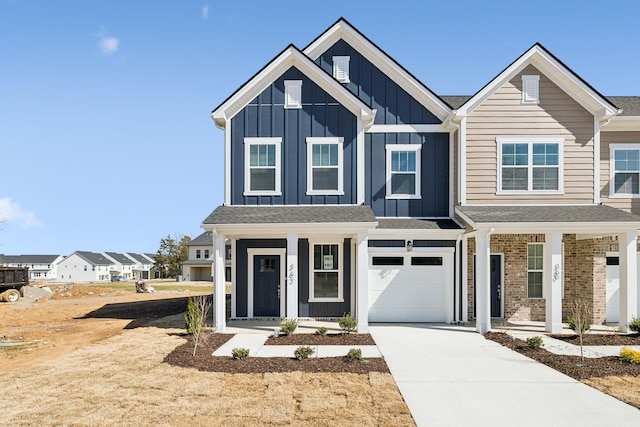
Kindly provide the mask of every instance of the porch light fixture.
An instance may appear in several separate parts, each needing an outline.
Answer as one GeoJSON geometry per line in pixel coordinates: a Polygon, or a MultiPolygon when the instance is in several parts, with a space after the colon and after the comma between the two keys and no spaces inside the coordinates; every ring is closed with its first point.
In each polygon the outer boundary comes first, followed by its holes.
{"type": "Polygon", "coordinates": [[[413,244],[410,240],[406,242],[406,248],[408,252],[411,252],[413,248],[413,244]]]}

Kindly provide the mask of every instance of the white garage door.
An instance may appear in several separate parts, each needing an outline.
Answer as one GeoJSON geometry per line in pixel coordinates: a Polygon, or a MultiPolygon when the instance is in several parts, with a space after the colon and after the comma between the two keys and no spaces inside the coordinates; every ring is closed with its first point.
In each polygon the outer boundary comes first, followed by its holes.
{"type": "Polygon", "coordinates": [[[447,288],[452,271],[448,255],[421,255],[415,254],[375,256],[370,256],[369,277],[369,322],[442,322],[446,321],[447,288]]]}

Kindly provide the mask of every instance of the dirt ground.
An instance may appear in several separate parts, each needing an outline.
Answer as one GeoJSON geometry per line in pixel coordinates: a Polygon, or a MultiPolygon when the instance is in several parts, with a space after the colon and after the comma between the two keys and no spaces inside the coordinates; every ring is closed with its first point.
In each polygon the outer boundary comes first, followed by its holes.
{"type": "Polygon", "coordinates": [[[411,426],[415,424],[390,374],[377,372],[362,374],[305,373],[301,372],[246,374],[204,372],[163,363],[163,359],[185,341],[183,314],[188,294],[176,292],[145,294],[118,292],[106,295],[103,289],[44,302],[23,302],[13,305],[0,303],[0,342],[28,342],[25,346],[10,348],[0,346],[0,405],[3,409],[2,424],[17,426],[44,425],[94,426],[111,425],[133,426],[150,425],[158,426],[275,425],[316,425],[411,426]]]}

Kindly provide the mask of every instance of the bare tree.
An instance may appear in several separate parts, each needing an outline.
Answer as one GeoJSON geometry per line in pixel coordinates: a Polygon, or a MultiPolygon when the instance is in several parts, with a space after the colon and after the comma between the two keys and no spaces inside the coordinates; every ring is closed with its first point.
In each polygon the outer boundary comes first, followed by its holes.
{"type": "Polygon", "coordinates": [[[187,310],[185,314],[185,320],[187,332],[193,336],[194,340],[194,346],[193,355],[195,358],[196,351],[203,333],[206,327],[206,323],[207,315],[211,308],[212,304],[212,298],[207,295],[200,295],[198,296],[189,297],[188,302],[187,310]]]}
{"type": "Polygon", "coordinates": [[[583,335],[589,330],[591,326],[592,310],[585,300],[574,300],[570,305],[570,314],[568,318],[568,323],[570,328],[575,331],[579,338],[580,351],[581,355],[581,360],[584,360],[583,347],[583,335]]]}

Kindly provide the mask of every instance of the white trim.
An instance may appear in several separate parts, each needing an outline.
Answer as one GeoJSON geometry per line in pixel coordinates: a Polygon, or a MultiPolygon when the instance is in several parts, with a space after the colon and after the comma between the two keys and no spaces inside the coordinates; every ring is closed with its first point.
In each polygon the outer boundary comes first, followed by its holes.
{"type": "Polygon", "coordinates": [[[365,134],[362,122],[359,117],[357,120],[356,155],[356,201],[358,205],[364,204],[365,200],[365,134]]]}
{"type": "MultiPolygon", "coordinates": [[[[312,303],[317,302],[344,302],[343,280],[344,268],[343,250],[344,240],[324,238],[316,240],[314,239],[309,239],[309,293],[308,302],[312,303]],[[314,245],[337,245],[338,271],[337,269],[338,279],[338,297],[334,298],[314,298],[314,275],[315,271],[314,264],[314,245]]],[[[328,270],[333,272],[336,270],[328,270]]]]}
{"type": "Polygon", "coordinates": [[[386,156],[386,199],[417,199],[421,198],[421,171],[422,167],[421,162],[421,144],[385,144],[386,156]],[[415,152],[415,165],[416,169],[414,174],[415,176],[415,194],[393,194],[391,183],[392,173],[391,169],[392,165],[392,152],[415,152]]]}
{"type": "Polygon", "coordinates": [[[307,151],[307,195],[344,195],[344,138],[340,137],[306,137],[307,151]],[[313,155],[312,153],[313,145],[321,145],[319,144],[333,145],[337,145],[338,163],[336,167],[338,172],[338,188],[334,190],[315,190],[312,188],[313,184],[313,155]]]}
{"type": "Polygon", "coordinates": [[[349,68],[350,56],[332,56],[333,66],[333,77],[341,83],[350,83],[349,72],[349,68]]]}
{"type": "Polygon", "coordinates": [[[454,190],[454,178],[455,180],[454,172],[454,168],[455,164],[454,157],[455,150],[454,149],[455,144],[454,139],[454,133],[450,131],[449,136],[449,193],[448,191],[449,199],[448,201],[449,205],[449,217],[454,217],[454,199],[455,195],[454,190]]]}
{"type": "Polygon", "coordinates": [[[600,120],[599,115],[594,115],[594,151],[593,155],[594,167],[594,175],[593,190],[594,204],[599,204],[601,200],[600,199],[600,187],[601,183],[600,162],[601,139],[600,124],[600,120]]]}
{"type": "Polygon", "coordinates": [[[237,240],[234,238],[230,238],[231,246],[231,283],[232,287],[231,300],[231,318],[236,318],[237,314],[236,306],[237,302],[237,282],[236,257],[236,247],[237,240]]]}
{"type": "Polygon", "coordinates": [[[284,95],[284,109],[298,109],[302,108],[302,80],[284,80],[284,87],[285,88],[284,95]]]}
{"type": "MultiPolygon", "coordinates": [[[[615,150],[636,150],[640,153],[640,143],[615,143],[609,145],[609,163],[610,167],[609,176],[609,188],[610,186],[609,198],[620,199],[633,199],[640,198],[640,191],[638,194],[630,193],[615,193],[615,172],[616,174],[615,165],[615,150]]],[[[638,173],[640,181],[640,169],[637,173],[638,173]]],[[[629,173],[635,173],[633,171],[629,173]]]]}
{"type": "Polygon", "coordinates": [[[522,97],[521,104],[539,104],[540,100],[539,95],[539,85],[540,75],[522,75],[522,97]]]}
{"type": "Polygon", "coordinates": [[[304,49],[304,54],[314,60],[324,53],[334,44],[341,39],[346,42],[397,84],[411,95],[422,105],[441,120],[445,119],[451,111],[449,107],[425,86],[386,54],[362,35],[344,20],[340,19],[337,23],[330,28],[304,49]]]}
{"type": "Polygon", "coordinates": [[[253,274],[254,266],[254,255],[275,255],[279,256],[280,262],[280,313],[279,317],[284,317],[286,295],[284,287],[284,283],[286,283],[286,268],[282,267],[286,264],[282,262],[286,257],[286,248],[247,248],[247,255],[248,259],[247,266],[248,269],[247,274],[248,279],[247,284],[247,318],[254,318],[253,310],[254,308],[254,292],[253,294],[254,280],[253,274]]]}
{"type": "Polygon", "coordinates": [[[298,279],[299,275],[298,266],[298,244],[299,242],[297,233],[288,233],[287,236],[286,263],[286,269],[285,273],[286,279],[286,298],[281,298],[281,300],[286,300],[286,308],[285,312],[288,319],[294,319],[298,317],[298,298],[298,279]]]}
{"type": "Polygon", "coordinates": [[[249,137],[244,137],[244,190],[243,195],[248,196],[259,196],[263,195],[274,196],[281,196],[281,182],[282,178],[281,167],[281,153],[282,137],[267,137],[263,138],[249,137]],[[273,167],[275,170],[275,189],[267,191],[258,191],[250,189],[250,172],[251,168],[250,163],[250,147],[253,145],[275,145],[275,166],[273,167]]]}
{"type": "Polygon", "coordinates": [[[224,131],[224,197],[224,205],[231,205],[231,140],[231,129],[225,128],[224,131]]]}
{"type": "Polygon", "coordinates": [[[375,124],[370,126],[366,132],[369,133],[449,133],[451,129],[448,129],[441,124],[375,124]]]}
{"type": "MultiPolygon", "coordinates": [[[[496,137],[496,142],[497,146],[496,151],[497,155],[496,182],[497,182],[496,195],[553,195],[564,194],[564,158],[563,153],[564,137],[496,137]],[[526,167],[528,171],[527,177],[528,179],[527,190],[502,190],[502,170],[504,166],[502,163],[502,147],[506,144],[528,144],[528,163],[526,167]],[[535,167],[533,164],[533,144],[558,144],[558,189],[554,190],[533,190],[533,170],[535,167]]],[[[546,167],[556,167],[552,165],[546,167]]],[[[506,166],[511,168],[514,166],[506,166]]]]}
{"type": "Polygon", "coordinates": [[[466,205],[466,169],[467,163],[466,140],[466,117],[462,117],[458,131],[458,153],[459,165],[458,169],[459,179],[458,184],[459,198],[458,202],[462,205],[466,205]]]}
{"type": "Polygon", "coordinates": [[[545,264],[545,258],[546,250],[544,242],[527,242],[527,258],[526,269],[527,279],[526,283],[527,289],[527,300],[545,300],[545,264]],[[543,264],[542,269],[529,269],[529,247],[532,245],[537,245],[541,247],[543,252],[542,256],[543,264]],[[542,285],[541,294],[543,294],[539,297],[530,297],[529,292],[529,280],[528,278],[529,272],[540,273],[542,274],[542,280],[541,287],[542,285]]]}
{"type": "Polygon", "coordinates": [[[468,298],[468,274],[469,276],[468,267],[468,237],[463,235],[462,242],[461,257],[462,271],[461,277],[462,289],[461,295],[462,301],[462,305],[461,322],[467,322],[468,320],[469,305],[468,298]]]}
{"type": "Polygon", "coordinates": [[[613,132],[620,131],[640,131],[640,116],[616,116],[601,124],[603,130],[608,132],[613,131],[613,132]]]}

